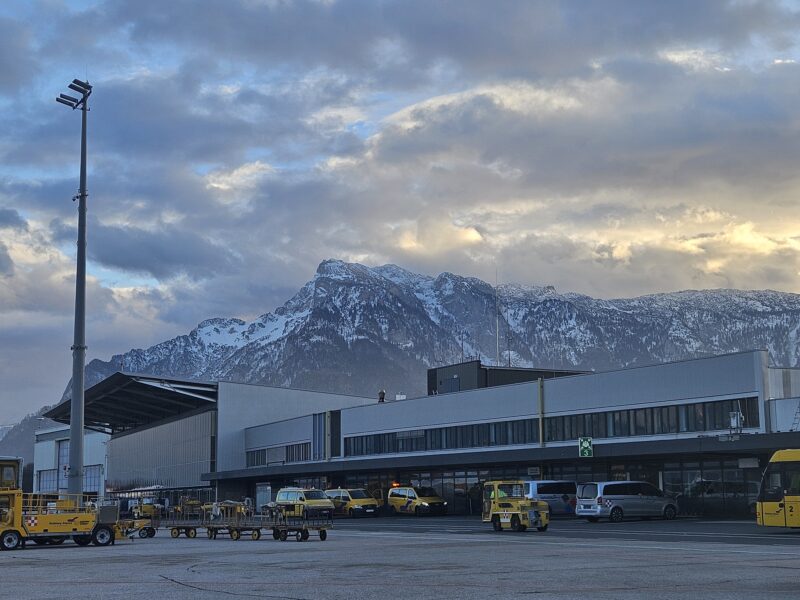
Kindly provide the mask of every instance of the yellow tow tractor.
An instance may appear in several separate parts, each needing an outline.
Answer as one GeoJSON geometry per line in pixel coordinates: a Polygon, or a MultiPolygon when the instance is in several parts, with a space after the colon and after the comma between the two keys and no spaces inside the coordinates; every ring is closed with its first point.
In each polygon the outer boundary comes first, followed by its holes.
{"type": "Polygon", "coordinates": [[[509,529],[519,532],[523,532],[529,527],[535,527],[538,531],[543,532],[547,530],[550,518],[548,503],[540,500],[528,499],[525,495],[525,486],[522,480],[508,480],[506,481],[488,481],[484,483],[483,490],[482,521],[491,523],[495,531],[509,529]]]}
{"type": "Polygon", "coordinates": [[[42,545],[60,544],[70,537],[80,547],[92,543],[98,546],[106,546],[113,543],[118,529],[118,505],[99,506],[91,502],[83,503],[80,496],[23,493],[19,478],[23,460],[19,458],[0,457],[0,550],[13,550],[22,547],[29,541],[42,545]]]}

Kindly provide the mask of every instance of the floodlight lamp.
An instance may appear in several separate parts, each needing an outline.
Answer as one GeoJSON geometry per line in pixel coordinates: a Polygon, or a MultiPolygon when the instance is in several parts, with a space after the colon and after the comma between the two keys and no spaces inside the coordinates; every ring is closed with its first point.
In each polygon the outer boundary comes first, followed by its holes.
{"type": "Polygon", "coordinates": [[[65,100],[67,100],[73,103],[77,104],[79,101],[79,99],[65,94],[60,94],[60,97],[65,100]]]}
{"type": "Polygon", "coordinates": [[[58,97],[57,99],[56,97],[56,101],[65,105],[73,109],[75,109],[76,105],[62,98],[58,97]]]}
{"type": "Polygon", "coordinates": [[[82,95],[88,95],[88,91],[74,84],[69,84],[68,87],[82,95]]]}
{"type": "Polygon", "coordinates": [[[88,92],[92,90],[92,86],[87,82],[82,81],[75,78],[70,86],[71,88],[73,84],[74,85],[80,87],[84,92],[88,92]]]}

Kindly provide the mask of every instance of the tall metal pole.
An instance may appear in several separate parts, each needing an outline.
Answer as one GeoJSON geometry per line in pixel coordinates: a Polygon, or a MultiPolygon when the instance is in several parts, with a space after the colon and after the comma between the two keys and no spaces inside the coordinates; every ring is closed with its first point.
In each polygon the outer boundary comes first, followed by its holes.
{"type": "Polygon", "coordinates": [[[74,339],[71,349],[73,354],[72,393],[71,402],[68,493],[81,495],[83,491],[84,449],[84,374],[86,347],[85,340],[86,255],[86,224],[87,208],[86,169],[88,93],[84,92],[80,107],[82,115],[81,143],[80,185],[78,197],[78,228],[74,339]]]}

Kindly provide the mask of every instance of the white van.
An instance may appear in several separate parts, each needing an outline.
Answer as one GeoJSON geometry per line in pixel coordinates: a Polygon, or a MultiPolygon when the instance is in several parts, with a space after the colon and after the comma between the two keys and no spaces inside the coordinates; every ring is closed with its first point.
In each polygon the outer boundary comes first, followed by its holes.
{"type": "Polygon", "coordinates": [[[549,504],[551,516],[556,515],[565,515],[572,516],[575,514],[577,483],[574,481],[560,480],[541,480],[537,481],[525,481],[525,494],[528,499],[537,499],[545,501],[549,504]]]}

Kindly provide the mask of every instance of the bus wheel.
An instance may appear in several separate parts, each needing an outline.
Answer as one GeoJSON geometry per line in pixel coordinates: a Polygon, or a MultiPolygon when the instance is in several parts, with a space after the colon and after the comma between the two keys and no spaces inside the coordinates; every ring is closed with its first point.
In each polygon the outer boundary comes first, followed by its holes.
{"type": "Polygon", "coordinates": [[[20,546],[21,542],[21,537],[18,531],[13,530],[9,530],[4,532],[0,538],[0,547],[3,550],[15,550],[20,546]]]}

